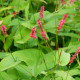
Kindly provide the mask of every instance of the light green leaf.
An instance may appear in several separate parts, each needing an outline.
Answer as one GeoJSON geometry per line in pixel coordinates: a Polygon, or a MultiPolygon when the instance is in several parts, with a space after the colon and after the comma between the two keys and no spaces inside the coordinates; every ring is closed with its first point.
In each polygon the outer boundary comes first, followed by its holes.
{"type": "Polygon", "coordinates": [[[71,75],[66,73],[66,72],[59,70],[60,71],[55,71],[56,75],[62,77],[63,79],[64,80],[76,80],[74,78],[70,76],[71,75]]]}

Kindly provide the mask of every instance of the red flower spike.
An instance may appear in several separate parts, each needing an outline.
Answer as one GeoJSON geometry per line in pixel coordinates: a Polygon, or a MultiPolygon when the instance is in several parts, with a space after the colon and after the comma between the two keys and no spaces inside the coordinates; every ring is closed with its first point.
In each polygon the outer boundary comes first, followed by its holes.
{"type": "Polygon", "coordinates": [[[65,19],[68,17],[68,13],[66,14],[65,14],[63,19],[61,19],[57,27],[57,35],[60,31],[60,30],[64,24],[65,23],[65,19]]]}
{"type": "Polygon", "coordinates": [[[7,34],[6,29],[7,29],[4,24],[3,26],[2,24],[1,29],[1,30],[5,36],[7,34]]]}
{"type": "Polygon", "coordinates": [[[65,19],[61,19],[58,26],[57,27],[57,35],[64,24],[65,23],[65,19]]]}
{"type": "Polygon", "coordinates": [[[39,17],[39,19],[37,20],[37,24],[41,29],[42,27],[41,22],[39,17]]]}
{"type": "Polygon", "coordinates": [[[40,11],[41,12],[45,11],[44,10],[44,7],[46,6],[41,6],[40,11]]]}
{"type": "Polygon", "coordinates": [[[80,52],[80,47],[78,47],[77,51],[75,53],[71,58],[70,60],[70,64],[68,65],[71,65],[79,52],[80,52]]]}
{"type": "Polygon", "coordinates": [[[61,0],[62,6],[65,4],[65,1],[63,0],[61,0]]]}
{"type": "Polygon", "coordinates": [[[44,10],[44,6],[41,6],[41,8],[39,14],[40,18],[37,20],[37,24],[40,28],[41,34],[45,41],[46,40],[47,40],[45,32],[42,27],[42,25],[40,19],[43,18],[44,14],[43,15],[44,10]]]}
{"type": "Polygon", "coordinates": [[[41,30],[41,34],[45,41],[46,40],[47,40],[45,32],[43,29],[39,29],[41,30]]]}
{"type": "Polygon", "coordinates": [[[70,4],[76,1],[74,0],[70,0],[70,4]]]}
{"type": "Polygon", "coordinates": [[[33,26],[32,30],[30,34],[31,35],[29,36],[33,38],[33,41],[36,37],[36,32],[35,34],[36,28],[33,26]]]}
{"type": "Polygon", "coordinates": [[[17,13],[16,11],[14,12],[13,13],[14,17],[16,17],[17,13]]]}
{"type": "Polygon", "coordinates": [[[44,15],[43,12],[40,12],[40,18],[43,18],[44,15]]]}
{"type": "Polygon", "coordinates": [[[68,17],[68,13],[66,14],[65,14],[63,19],[66,19],[68,17]]]}

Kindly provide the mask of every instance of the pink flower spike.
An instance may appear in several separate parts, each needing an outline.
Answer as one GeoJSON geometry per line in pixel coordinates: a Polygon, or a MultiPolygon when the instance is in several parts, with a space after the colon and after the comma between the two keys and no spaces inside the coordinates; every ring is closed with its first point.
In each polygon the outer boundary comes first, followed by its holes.
{"type": "Polygon", "coordinates": [[[5,36],[7,34],[6,29],[7,29],[4,24],[3,26],[2,24],[1,29],[1,30],[5,36]]]}
{"type": "Polygon", "coordinates": [[[70,4],[76,1],[74,0],[70,0],[70,4]]]}
{"type": "Polygon", "coordinates": [[[33,41],[36,37],[36,32],[35,34],[36,29],[33,25],[32,31],[31,29],[30,37],[34,38],[33,39],[33,41]]]}
{"type": "Polygon", "coordinates": [[[39,29],[41,30],[41,34],[45,41],[46,40],[47,40],[45,32],[43,29],[39,29]]]}
{"type": "Polygon", "coordinates": [[[65,14],[63,19],[66,19],[68,17],[68,13],[66,14],[65,14]]]}
{"type": "Polygon", "coordinates": [[[71,58],[70,60],[70,64],[68,65],[71,65],[79,52],[80,52],[80,47],[78,47],[77,51],[75,53],[71,58]]]}
{"type": "Polygon", "coordinates": [[[65,14],[63,19],[61,19],[57,27],[57,35],[60,31],[60,30],[64,24],[65,23],[65,19],[68,17],[68,13],[66,14],[65,14]]]}
{"type": "Polygon", "coordinates": [[[43,18],[44,14],[43,15],[44,10],[44,6],[42,6],[39,13],[40,18],[43,18]]]}

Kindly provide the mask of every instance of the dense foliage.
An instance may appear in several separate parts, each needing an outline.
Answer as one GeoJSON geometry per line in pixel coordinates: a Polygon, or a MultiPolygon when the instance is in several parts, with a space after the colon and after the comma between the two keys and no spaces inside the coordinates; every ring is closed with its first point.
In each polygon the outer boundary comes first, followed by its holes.
{"type": "Polygon", "coordinates": [[[80,80],[80,54],[79,56],[80,48],[80,0],[0,0],[0,80],[80,80]]]}

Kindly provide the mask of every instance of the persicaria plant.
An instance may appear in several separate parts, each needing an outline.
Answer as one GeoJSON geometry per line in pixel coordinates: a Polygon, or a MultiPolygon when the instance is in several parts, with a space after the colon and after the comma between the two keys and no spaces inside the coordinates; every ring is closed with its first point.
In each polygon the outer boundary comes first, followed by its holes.
{"type": "Polygon", "coordinates": [[[80,0],[0,0],[0,80],[80,80],[80,0]]]}

